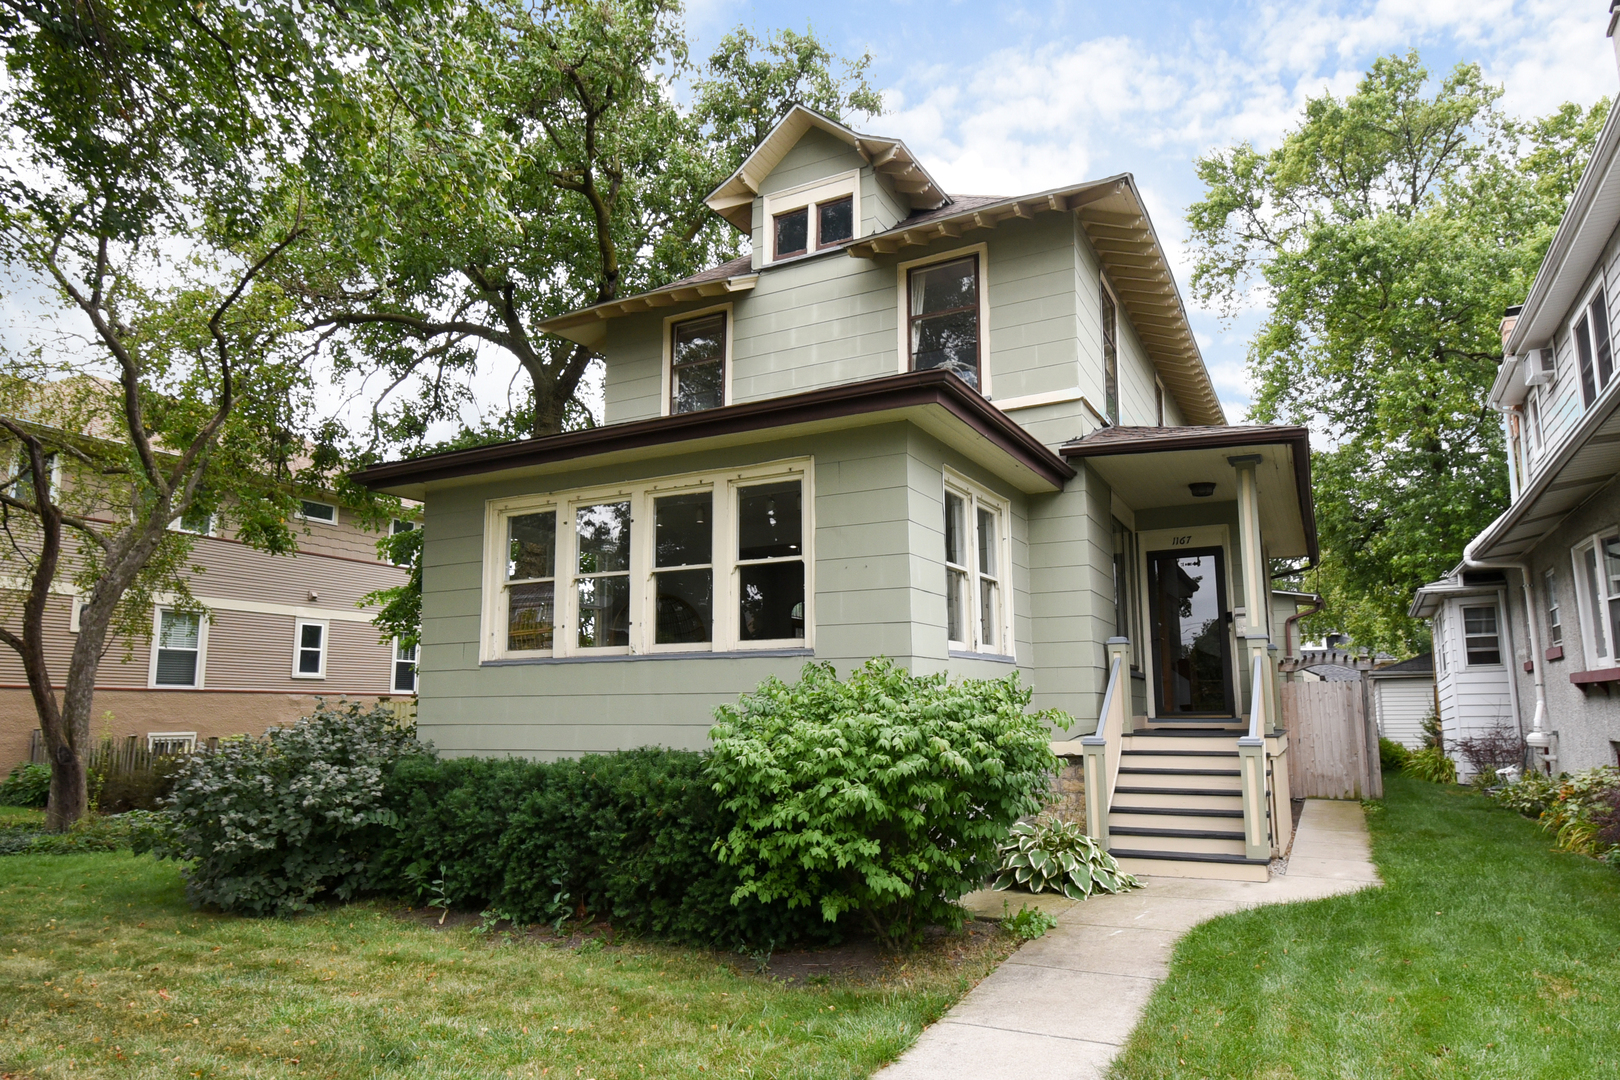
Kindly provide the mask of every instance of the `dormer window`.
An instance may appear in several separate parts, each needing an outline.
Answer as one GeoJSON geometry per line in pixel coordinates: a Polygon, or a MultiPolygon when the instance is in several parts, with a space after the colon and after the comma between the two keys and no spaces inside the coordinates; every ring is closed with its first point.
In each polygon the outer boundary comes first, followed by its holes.
{"type": "Polygon", "coordinates": [[[766,232],[764,247],[768,252],[768,261],[776,262],[829,248],[853,239],[860,230],[856,207],[860,175],[857,170],[845,174],[764,197],[766,232]]]}
{"type": "Polygon", "coordinates": [[[726,370],[728,349],[727,328],[728,310],[721,310],[669,322],[669,414],[674,415],[722,407],[725,403],[726,370]]]}

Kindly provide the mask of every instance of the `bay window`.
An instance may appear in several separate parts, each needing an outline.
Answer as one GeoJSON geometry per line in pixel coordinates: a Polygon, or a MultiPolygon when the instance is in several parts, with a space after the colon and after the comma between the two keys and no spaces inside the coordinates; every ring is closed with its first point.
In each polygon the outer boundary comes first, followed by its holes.
{"type": "Polygon", "coordinates": [[[805,647],[810,636],[809,462],[798,460],[717,474],[659,478],[604,491],[578,491],[491,502],[487,535],[493,538],[486,564],[484,656],[485,660],[805,647]]]}
{"type": "Polygon", "coordinates": [[[1012,655],[1010,612],[1006,598],[1007,504],[952,473],[945,480],[945,573],[947,637],[950,649],[998,655],[1012,655]]]}

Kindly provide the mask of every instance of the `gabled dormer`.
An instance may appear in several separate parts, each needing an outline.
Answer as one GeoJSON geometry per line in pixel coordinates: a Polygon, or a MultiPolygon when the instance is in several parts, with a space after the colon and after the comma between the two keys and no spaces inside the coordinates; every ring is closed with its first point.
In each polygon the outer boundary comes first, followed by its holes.
{"type": "Polygon", "coordinates": [[[853,239],[887,231],[917,211],[936,210],[950,199],[900,140],[858,133],[810,109],[796,104],[732,175],[707,198],[707,205],[739,230],[751,236],[754,269],[806,256],[853,239]]]}

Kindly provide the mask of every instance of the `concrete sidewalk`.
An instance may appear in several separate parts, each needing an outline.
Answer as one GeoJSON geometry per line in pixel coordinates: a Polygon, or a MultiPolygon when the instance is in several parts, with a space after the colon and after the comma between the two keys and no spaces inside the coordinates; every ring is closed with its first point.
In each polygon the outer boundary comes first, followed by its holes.
{"type": "Polygon", "coordinates": [[[1155,986],[1164,978],[1173,945],[1185,931],[1207,919],[1257,906],[1333,896],[1380,884],[1372,863],[1363,812],[1359,803],[1309,800],[1295,835],[1286,874],[1264,883],[1144,877],[1144,889],[1075,902],[1048,895],[982,892],[964,901],[985,915],[1000,915],[1005,901],[1015,910],[1022,904],[1039,905],[1057,916],[1059,927],[1020,949],[935,1024],[896,1063],[875,1074],[875,1080],[935,1080],[1045,1077],[1051,1080],[1090,1080],[1103,1077],[1135,1024],[1155,986]]]}

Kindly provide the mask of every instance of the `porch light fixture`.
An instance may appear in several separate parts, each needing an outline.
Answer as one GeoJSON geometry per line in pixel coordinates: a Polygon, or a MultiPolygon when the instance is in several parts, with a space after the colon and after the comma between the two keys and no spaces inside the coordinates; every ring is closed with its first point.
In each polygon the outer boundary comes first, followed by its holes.
{"type": "Polygon", "coordinates": [[[1189,490],[1192,496],[1196,498],[1206,498],[1213,495],[1217,486],[1215,482],[1195,482],[1188,485],[1189,490]]]}

